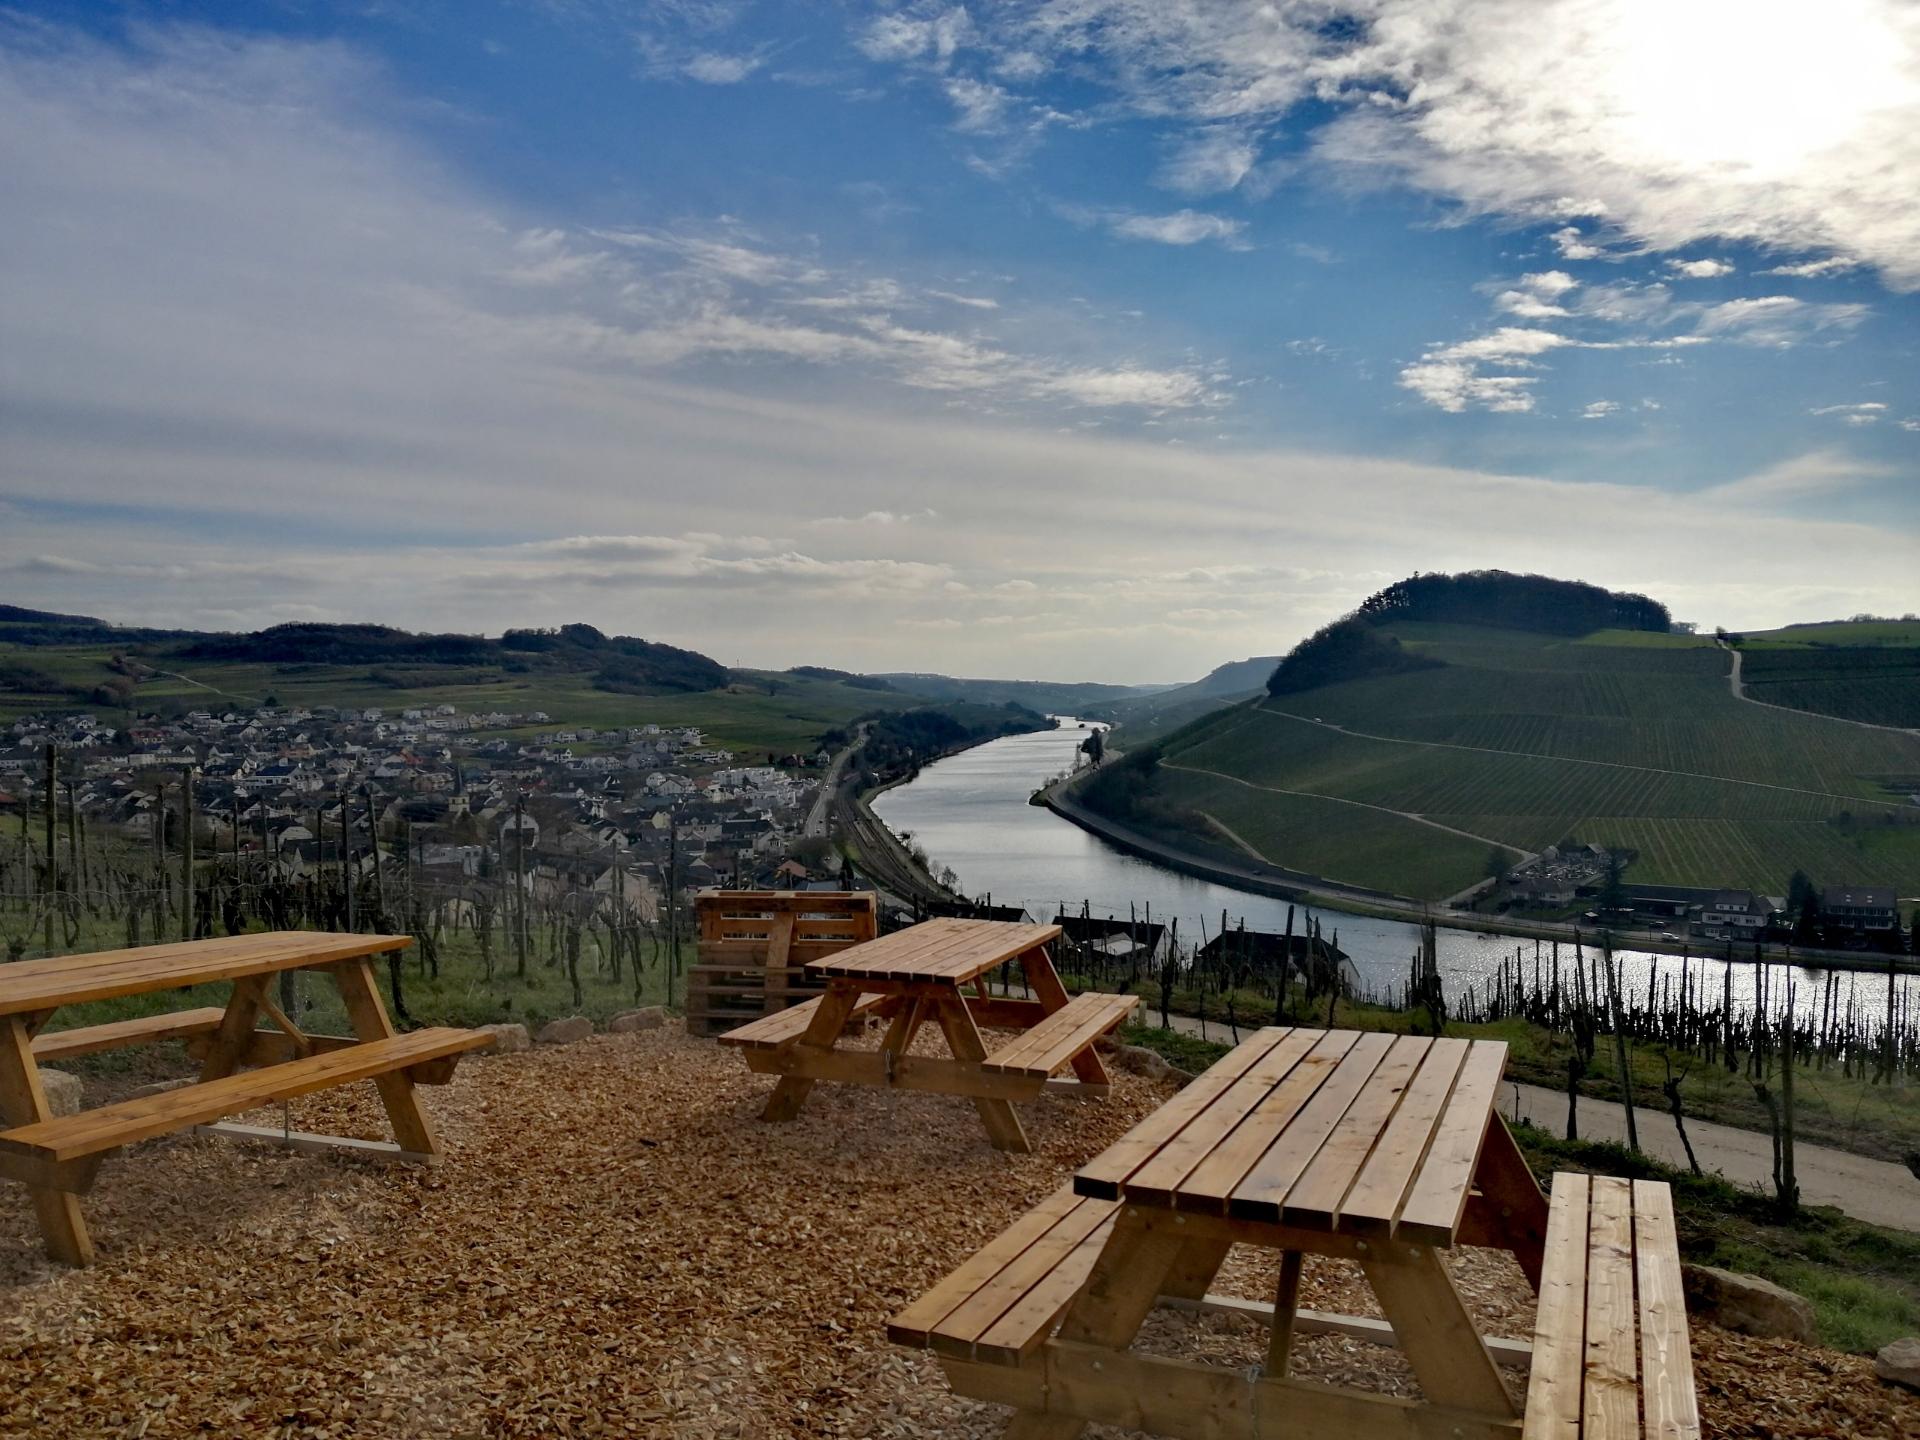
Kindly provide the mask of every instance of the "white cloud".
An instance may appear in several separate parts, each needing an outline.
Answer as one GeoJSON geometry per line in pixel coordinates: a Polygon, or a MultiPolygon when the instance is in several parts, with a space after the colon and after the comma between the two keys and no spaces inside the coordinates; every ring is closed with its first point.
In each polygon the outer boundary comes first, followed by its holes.
{"type": "Polygon", "coordinates": [[[1581,412],[1580,419],[1604,419],[1618,412],[1621,406],[1616,402],[1604,399],[1588,403],[1581,412]]]}
{"type": "Polygon", "coordinates": [[[1608,254],[1605,248],[1590,243],[1576,226],[1566,226],[1552,233],[1550,237],[1563,258],[1576,261],[1603,258],[1608,254]]]}
{"type": "Polygon", "coordinates": [[[1751,344],[1775,347],[1787,347],[1829,330],[1850,331],[1870,313],[1867,306],[1858,303],[1816,304],[1785,295],[1740,298],[1710,307],[1698,318],[1697,333],[1709,336],[1723,336],[1751,344]]]}
{"type": "Polygon", "coordinates": [[[730,54],[715,52],[701,52],[688,57],[682,65],[682,71],[688,78],[710,85],[730,85],[744,81],[765,65],[765,56],[758,54],[730,54]]]}
{"type": "Polygon", "coordinates": [[[1819,450],[1785,460],[1740,478],[1719,484],[1703,492],[1706,499],[1722,502],[1735,501],[1750,504],[1799,500],[1811,497],[1826,497],[1854,489],[1892,473],[1887,467],[1859,460],[1835,450],[1819,450]]]}
{"type": "Polygon", "coordinates": [[[1161,186],[1189,195],[1204,195],[1234,190],[1253,170],[1260,152],[1254,137],[1238,126],[1221,125],[1205,127],[1176,141],[1157,172],[1156,180],[1161,186]]]}
{"type": "Polygon", "coordinates": [[[1883,418],[1888,406],[1882,402],[1861,402],[1850,404],[1837,404],[1811,408],[1808,413],[1818,416],[1830,416],[1837,417],[1847,424],[1858,426],[1870,425],[1883,418]]]}
{"type": "Polygon", "coordinates": [[[1579,287],[1577,282],[1565,272],[1557,270],[1525,274],[1513,287],[1499,292],[1495,297],[1496,308],[1518,318],[1531,320],[1564,317],[1570,313],[1558,300],[1579,287]]]}
{"type": "Polygon", "coordinates": [[[1667,269],[1677,277],[1687,279],[1706,279],[1721,278],[1735,273],[1735,267],[1726,261],[1710,258],[1688,260],[1675,258],[1667,261],[1667,269]]]}
{"type": "MultiPolygon", "coordinates": [[[[1920,12],[1902,0],[1826,0],[1813,24],[1804,5],[1743,5],[1731,0],[1662,8],[1636,0],[1351,0],[1274,0],[1258,5],[1199,0],[1009,0],[971,12],[968,43],[990,69],[996,57],[1020,57],[1031,75],[1070,65],[1080,83],[1101,89],[1109,109],[1201,136],[1221,125],[1248,132],[1287,121],[1310,98],[1334,111],[1311,135],[1311,155],[1344,175],[1389,178],[1453,200],[1467,211],[1559,226],[1555,239],[1568,259],[1601,259],[1621,245],[1667,252],[1726,240],[1871,264],[1896,288],[1920,288],[1920,208],[1911,203],[1912,176],[1920,171],[1920,12]]],[[[934,50],[923,28],[949,12],[922,5],[866,26],[860,42],[870,55],[925,64],[934,50]]],[[[1200,167],[1194,183],[1217,183],[1232,171],[1200,167]]]]}
{"type": "Polygon", "coordinates": [[[1125,238],[1145,240],[1185,247],[1208,239],[1230,243],[1238,241],[1246,227],[1238,220],[1187,209],[1163,215],[1130,215],[1114,219],[1111,224],[1113,232],[1125,238]]]}
{"type": "Polygon", "coordinates": [[[1858,268],[1859,262],[1844,257],[1829,257],[1824,259],[1781,265],[1763,270],[1761,274],[1805,278],[1818,278],[1847,272],[1858,268]]]}
{"type": "Polygon", "coordinates": [[[1904,418],[1898,422],[1901,429],[1908,431],[1920,431],[1920,416],[1904,418]]]}

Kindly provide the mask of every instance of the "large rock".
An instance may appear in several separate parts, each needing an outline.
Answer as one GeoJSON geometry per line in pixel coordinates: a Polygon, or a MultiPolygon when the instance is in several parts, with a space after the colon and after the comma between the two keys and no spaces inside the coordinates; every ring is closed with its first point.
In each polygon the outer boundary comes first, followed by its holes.
{"type": "Polygon", "coordinates": [[[535,1037],[535,1043],[541,1045],[559,1045],[570,1044],[589,1037],[594,1033],[594,1025],[588,1017],[574,1016],[553,1021],[542,1027],[535,1037]]]}
{"type": "Polygon", "coordinates": [[[1189,1073],[1174,1066],[1151,1048],[1115,1042],[1108,1054],[1116,1068],[1140,1075],[1151,1080],[1169,1080],[1182,1086],[1193,1077],[1189,1073]]]}
{"type": "Polygon", "coordinates": [[[498,1023],[476,1027],[479,1032],[492,1035],[495,1040],[490,1050],[475,1052],[481,1055],[514,1053],[528,1050],[532,1044],[526,1026],[516,1023],[498,1023]]]}
{"type": "Polygon", "coordinates": [[[1875,1373],[1883,1381],[1920,1392],[1920,1337],[1907,1337],[1895,1341],[1882,1348],[1876,1356],[1875,1373]]]}
{"type": "Polygon", "coordinates": [[[664,1007],[647,1007],[615,1015],[608,1023],[606,1028],[609,1033],[625,1033],[663,1028],[668,1015],[664,1007]]]}
{"type": "Polygon", "coordinates": [[[41,1069],[39,1076],[51,1113],[56,1117],[73,1115],[83,1108],[83,1088],[80,1079],[70,1073],[55,1069],[41,1069]]]}
{"type": "Polygon", "coordinates": [[[137,1098],[157,1095],[197,1083],[196,1078],[191,1076],[153,1082],[137,1087],[129,1093],[129,1098],[137,1098]]]}
{"type": "Polygon", "coordinates": [[[1762,1278],[1709,1266],[1683,1265],[1683,1282],[1689,1311],[1701,1319],[1735,1331],[1758,1336],[1784,1338],[1811,1344],[1815,1337],[1815,1312],[1808,1300],[1762,1278]]]}

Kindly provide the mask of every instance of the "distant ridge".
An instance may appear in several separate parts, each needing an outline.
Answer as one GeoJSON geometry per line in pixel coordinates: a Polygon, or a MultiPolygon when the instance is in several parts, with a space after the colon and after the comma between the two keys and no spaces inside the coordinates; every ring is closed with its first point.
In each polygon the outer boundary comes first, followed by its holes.
{"type": "Polygon", "coordinates": [[[0,603],[0,624],[33,624],[102,629],[107,628],[106,622],[94,617],[58,613],[0,603]]]}

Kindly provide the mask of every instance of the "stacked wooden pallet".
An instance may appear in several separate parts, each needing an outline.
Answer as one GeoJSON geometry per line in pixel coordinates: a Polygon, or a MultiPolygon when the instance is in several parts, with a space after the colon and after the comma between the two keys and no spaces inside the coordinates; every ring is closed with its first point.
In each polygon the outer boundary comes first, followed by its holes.
{"type": "Polygon", "coordinates": [[[822,982],[804,971],[806,963],[876,938],[877,929],[876,899],[870,892],[702,891],[696,898],[699,958],[688,974],[687,1027],[690,1034],[711,1036],[821,994],[822,982]]]}

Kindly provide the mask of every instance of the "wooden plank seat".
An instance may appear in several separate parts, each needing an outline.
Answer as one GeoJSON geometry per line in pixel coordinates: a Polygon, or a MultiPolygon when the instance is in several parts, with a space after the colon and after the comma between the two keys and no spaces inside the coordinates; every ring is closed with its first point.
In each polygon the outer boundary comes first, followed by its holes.
{"type": "Polygon", "coordinates": [[[1695,1440],[1701,1431],[1694,1383],[1670,1190],[1666,1183],[1561,1173],[1553,1183],[1523,1433],[1525,1440],[1695,1440]]]}
{"type": "Polygon", "coordinates": [[[1087,992],[1074,997],[1065,1005],[990,1054],[981,1062],[985,1071],[1022,1075],[1044,1080],[1069,1064],[1081,1051],[1125,1021],[1140,1002],[1138,996],[1087,992]]]}
{"type": "Polygon", "coordinates": [[[54,1061],[169,1039],[193,1040],[217,1031],[225,1011],[217,1006],[161,1014],[37,1034],[30,1043],[35,1061],[54,1061]]]}
{"type": "MultiPolygon", "coordinates": [[[[719,1043],[751,1050],[781,1049],[794,1043],[805,1033],[824,998],[818,997],[753,1021],[717,1036],[719,1043]]],[[[861,1017],[888,1004],[894,997],[882,994],[864,996],[853,1005],[849,1020],[861,1017]]]]}
{"type": "Polygon", "coordinates": [[[1044,1343],[1064,1312],[1084,1288],[1121,1206],[1116,1202],[1080,1197],[1070,1185],[1062,1187],[889,1322],[888,1337],[895,1343],[957,1359],[1018,1366],[1044,1343]]]}
{"type": "MultiPolygon", "coordinates": [[[[493,1043],[490,1034],[437,1026],[362,1043],[216,1079],[0,1131],[0,1154],[55,1167],[100,1156],[126,1145],[311,1092],[395,1072],[406,1072],[415,1080],[435,1072],[436,1064],[493,1043]]],[[[90,1182],[91,1173],[70,1177],[90,1182]]]]}

